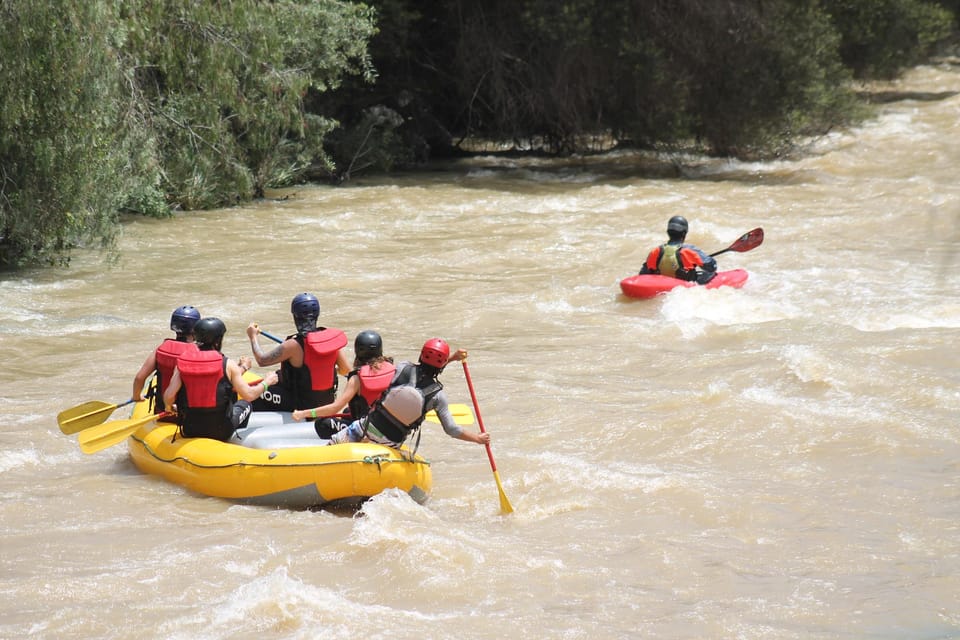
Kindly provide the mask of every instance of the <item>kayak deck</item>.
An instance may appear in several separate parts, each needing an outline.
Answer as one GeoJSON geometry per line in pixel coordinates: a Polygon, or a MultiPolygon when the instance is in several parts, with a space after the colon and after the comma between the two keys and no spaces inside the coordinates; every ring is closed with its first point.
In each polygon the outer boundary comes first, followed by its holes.
{"type": "MultiPolygon", "coordinates": [[[[630,298],[648,299],[668,292],[678,287],[692,287],[701,286],[696,283],[658,274],[644,274],[627,277],[619,282],[622,293],[630,298]]],[[[727,271],[721,271],[708,283],[702,286],[707,289],[713,289],[724,286],[738,288],[742,287],[749,277],[749,273],[741,268],[727,271]]]]}

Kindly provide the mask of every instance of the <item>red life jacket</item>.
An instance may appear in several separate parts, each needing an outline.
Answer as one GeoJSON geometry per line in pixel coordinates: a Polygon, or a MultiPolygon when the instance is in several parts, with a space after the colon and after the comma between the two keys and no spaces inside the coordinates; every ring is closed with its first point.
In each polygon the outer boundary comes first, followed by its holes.
{"type": "MultiPolygon", "coordinates": [[[[178,360],[179,356],[189,351],[197,351],[196,343],[179,341],[167,338],[155,349],[155,356],[157,377],[156,388],[160,390],[156,397],[161,398],[168,387],[178,360]]],[[[162,400],[156,404],[162,404],[162,400]]]]}
{"type": "Polygon", "coordinates": [[[360,383],[360,393],[368,403],[372,405],[390,385],[396,370],[395,364],[388,362],[382,362],[377,370],[374,369],[368,365],[364,365],[359,371],[360,383]]]}
{"type": "Polygon", "coordinates": [[[348,341],[345,333],[337,329],[327,328],[307,333],[303,338],[304,364],[309,371],[311,384],[310,389],[314,391],[327,390],[334,386],[336,375],[335,369],[339,350],[347,345],[348,341]]]}
{"type": "Polygon", "coordinates": [[[350,412],[353,419],[362,418],[368,414],[372,405],[377,401],[390,385],[396,371],[395,365],[387,361],[382,361],[378,369],[374,369],[369,365],[365,365],[350,374],[359,376],[360,384],[359,393],[352,398],[349,404],[350,412]]]}
{"type": "Polygon", "coordinates": [[[186,407],[178,407],[182,409],[216,408],[218,404],[218,389],[226,376],[226,357],[216,350],[195,350],[181,355],[177,363],[185,393],[186,407]]]}

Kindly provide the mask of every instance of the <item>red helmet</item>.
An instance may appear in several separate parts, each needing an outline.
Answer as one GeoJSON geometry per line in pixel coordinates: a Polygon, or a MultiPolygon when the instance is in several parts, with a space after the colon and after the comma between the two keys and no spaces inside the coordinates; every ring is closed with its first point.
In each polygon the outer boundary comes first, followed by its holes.
{"type": "Polygon", "coordinates": [[[441,369],[446,366],[450,353],[450,348],[447,342],[440,338],[433,338],[424,343],[420,355],[420,363],[432,366],[438,369],[441,369]]]}

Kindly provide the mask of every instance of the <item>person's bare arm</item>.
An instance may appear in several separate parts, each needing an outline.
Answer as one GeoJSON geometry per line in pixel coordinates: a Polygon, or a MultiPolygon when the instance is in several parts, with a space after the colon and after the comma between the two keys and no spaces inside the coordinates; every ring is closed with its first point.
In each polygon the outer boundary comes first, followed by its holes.
{"type": "Polygon", "coordinates": [[[174,368],[172,376],[166,390],[163,395],[163,400],[167,411],[176,411],[175,406],[176,397],[182,385],[181,377],[178,368],[174,368]]]}
{"type": "Polygon", "coordinates": [[[341,412],[359,391],[360,385],[359,376],[355,376],[349,379],[347,384],[341,393],[334,402],[311,409],[293,411],[292,416],[294,420],[299,421],[309,418],[316,418],[327,417],[341,412]]]}
{"type": "Polygon", "coordinates": [[[227,375],[234,389],[241,399],[252,402],[258,398],[269,385],[276,384],[278,380],[277,372],[271,372],[264,377],[262,381],[252,385],[248,384],[243,376],[244,370],[234,361],[228,358],[227,365],[227,375]]]}
{"type": "Polygon", "coordinates": [[[337,358],[337,367],[339,374],[343,376],[347,376],[350,372],[351,368],[346,356],[343,350],[339,350],[337,358]]]}
{"type": "Polygon", "coordinates": [[[301,367],[302,363],[296,363],[296,355],[301,352],[299,345],[294,339],[288,339],[270,350],[266,351],[260,346],[258,338],[259,334],[259,329],[256,323],[251,323],[247,328],[247,334],[249,338],[253,355],[259,367],[260,366],[269,366],[281,363],[286,360],[291,360],[291,364],[301,367]]]}
{"type": "Polygon", "coordinates": [[[142,393],[143,387],[147,379],[156,368],[156,359],[155,352],[151,352],[149,356],[144,361],[133,382],[133,388],[131,396],[135,402],[139,402],[143,400],[142,393]]]}

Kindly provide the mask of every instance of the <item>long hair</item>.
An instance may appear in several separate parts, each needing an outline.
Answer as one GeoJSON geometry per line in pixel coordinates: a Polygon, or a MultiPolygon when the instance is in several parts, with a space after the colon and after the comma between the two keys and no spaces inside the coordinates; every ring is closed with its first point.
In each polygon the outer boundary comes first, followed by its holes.
{"type": "Polygon", "coordinates": [[[361,360],[360,358],[355,358],[353,366],[354,370],[359,370],[363,365],[368,365],[375,371],[379,369],[381,364],[385,362],[394,363],[393,357],[380,355],[378,356],[374,356],[365,360],[361,360]]]}

